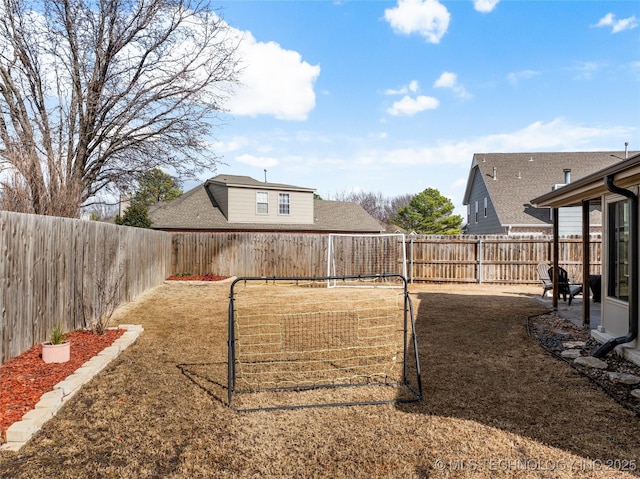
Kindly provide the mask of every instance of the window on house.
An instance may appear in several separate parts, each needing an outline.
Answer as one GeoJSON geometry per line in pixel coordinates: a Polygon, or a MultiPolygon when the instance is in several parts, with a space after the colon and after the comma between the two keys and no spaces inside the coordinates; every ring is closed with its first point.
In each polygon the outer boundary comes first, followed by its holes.
{"type": "Polygon", "coordinates": [[[256,192],[256,214],[268,214],[268,192],[256,192]]]}
{"type": "Polygon", "coordinates": [[[488,202],[486,196],[484,199],[484,218],[487,218],[487,206],[488,202]]]}
{"type": "Polygon", "coordinates": [[[471,223],[470,222],[471,208],[471,204],[467,204],[467,224],[471,223]]]}
{"type": "Polygon", "coordinates": [[[290,213],[290,195],[287,193],[280,193],[279,196],[279,214],[284,215],[289,215],[290,213]]]}
{"type": "Polygon", "coordinates": [[[479,205],[477,200],[476,199],[475,206],[475,223],[478,223],[479,209],[479,205]]]}
{"type": "Polygon", "coordinates": [[[630,203],[629,199],[612,203],[608,205],[608,286],[608,296],[616,298],[627,302],[629,298],[629,239],[630,203]]]}

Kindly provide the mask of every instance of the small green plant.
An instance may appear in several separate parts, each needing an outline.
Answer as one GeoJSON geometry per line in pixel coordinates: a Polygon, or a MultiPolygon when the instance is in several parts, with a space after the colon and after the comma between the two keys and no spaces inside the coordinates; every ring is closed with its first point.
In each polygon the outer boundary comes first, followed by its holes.
{"type": "Polygon", "coordinates": [[[66,339],[66,332],[65,334],[60,326],[56,326],[52,331],[50,336],[50,340],[51,344],[57,345],[58,344],[62,344],[66,339]]]}
{"type": "Polygon", "coordinates": [[[183,277],[192,276],[192,273],[188,272],[179,272],[181,273],[177,273],[175,276],[179,277],[183,277]]]}

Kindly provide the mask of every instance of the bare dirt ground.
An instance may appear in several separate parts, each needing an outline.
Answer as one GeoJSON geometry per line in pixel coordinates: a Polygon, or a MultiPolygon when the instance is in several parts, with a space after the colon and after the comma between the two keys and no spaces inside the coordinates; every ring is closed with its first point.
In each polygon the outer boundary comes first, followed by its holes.
{"type": "Polygon", "coordinates": [[[139,340],[77,394],[19,453],[0,451],[0,478],[82,477],[173,478],[299,477],[358,478],[520,477],[525,478],[630,477],[640,461],[640,420],[573,368],[549,354],[527,333],[526,318],[545,310],[528,296],[540,290],[503,286],[415,285],[411,287],[416,313],[425,397],[420,403],[244,413],[233,412],[226,405],[226,353],[228,284],[160,286],[120,312],[119,323],[141,323],[146,330],[139,340]],[[199,381],[184,368],[207,370],[207,381],[199,381]]]}

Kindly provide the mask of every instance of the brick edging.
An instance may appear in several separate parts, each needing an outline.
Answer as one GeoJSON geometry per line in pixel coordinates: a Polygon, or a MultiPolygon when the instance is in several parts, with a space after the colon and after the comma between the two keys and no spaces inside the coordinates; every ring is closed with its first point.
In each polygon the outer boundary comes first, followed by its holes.
{"type": "Polygon", "coordinates": [[[138,337],[144,330],[142,325],[121,324],[117,329],[124,329],[125,333],[95,356],[86,362],[72,374],[54,386],[52,391],[43,394],[33,409],[24,414],[21,420],[14,423],[6,430],[6,442],[0,446],[2,450],[18,451],[42,426],[58,412],[62,406],[80,390],[81,386],[87,383],[123,351],[136,341],[138,337]]]}

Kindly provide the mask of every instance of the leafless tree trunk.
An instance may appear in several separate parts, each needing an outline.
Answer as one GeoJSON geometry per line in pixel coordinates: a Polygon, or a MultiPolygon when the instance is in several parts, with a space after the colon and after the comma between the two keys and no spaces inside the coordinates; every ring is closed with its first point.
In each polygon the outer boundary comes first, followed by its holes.
{"type": "Polygon", "coordinates": [[[212,129],[212,121],[237,81],[236,39],[232,38],[225,23],[205,4],[189,0],[0,0],[0,182],[3,206],[20,211],[63,216],[77,216],[81,205],[89,203],[96,193],[124,188],[142,173],[156,167],[167,167],[183,178],[216,163],[216,156],[208,150],[205,139],[212,129]]]}
{"type": "Polygon", "coordinates": [[[408,194],[401,195],[394,197],[385,197],[382,193],[366,192],[351,192],[349,193],[344,192],[340,193],[336,193],[333,198],[338,201],[347,201],[357,203],[374,218],[386,224],[391,224],[398,213],[399,208],[403,207],[409,204],[414,195],[408,194]]]}

